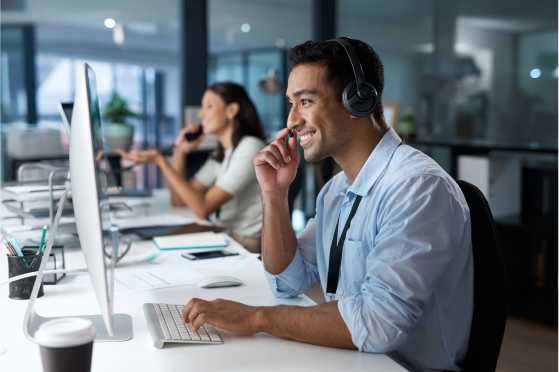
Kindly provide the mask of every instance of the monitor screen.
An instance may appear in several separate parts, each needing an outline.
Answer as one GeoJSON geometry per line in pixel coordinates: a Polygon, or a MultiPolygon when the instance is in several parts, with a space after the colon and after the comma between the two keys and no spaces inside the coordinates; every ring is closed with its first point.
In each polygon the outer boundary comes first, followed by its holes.
{"type": "Polygon", "coordinates": [[[73,106],[74,106],[73,102],[69,102],[71,103],[59,103],[58,106],[59,112],[65,125],[67,131],[69,135],[70,133],[70,127],[73,111],[73,106]]]}

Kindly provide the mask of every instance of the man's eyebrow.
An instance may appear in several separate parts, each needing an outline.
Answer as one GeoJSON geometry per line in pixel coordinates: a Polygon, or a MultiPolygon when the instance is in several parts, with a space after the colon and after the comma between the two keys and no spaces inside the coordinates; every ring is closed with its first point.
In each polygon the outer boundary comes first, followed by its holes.
{"type": "MultiPolygon", "coordinates": [[[[317,91],[315,91],[307,89],[303,89],[298,91],[294,93],[293,92],[293,97],[295,98],[300,96],[304,94],[314,95],[317,94],[317,91]]],[[[290,99],[290,97],[286,95],[286,98],[289,99],[290,99]]]]}

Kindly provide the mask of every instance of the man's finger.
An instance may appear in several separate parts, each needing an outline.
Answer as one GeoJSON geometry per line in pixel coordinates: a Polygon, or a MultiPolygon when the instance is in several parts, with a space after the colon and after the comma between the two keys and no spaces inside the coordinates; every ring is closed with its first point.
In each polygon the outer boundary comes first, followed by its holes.
{"type": "Polygon", "coordinates": [[[282,167],[285,166],[285,162],[281,149],[277,148],[279,147],[275,145],[275,142],[268,146],[268,150],[276,159],[281,168],[282,167]]]}
{"type": "Polygon", "coordinates": [[[219,315],[207,313],[204,313],[197,317],[192,323],[192,327],[194,331],[198,331],[199,328],[204,324],[216,325],[215,324],[218,319],[219,319],[219,315]]]}
{"type": "Polygon", "coordinates": [[[274,168],[279,169],[280,167],[278,159],[269,151],[267,150],[263,150],[254,157],[254,165],[257,166],[268,164],[274,168]]]}
{"type": "Polygon", "coordinates": [[[292,159],[289,149],[286,148],[284,144],[284,140],[280,139],[276,139],[270,144],[271,148],[272,146],[276,148],[280,151],[282,158],[285,163],[289,163],[292,159]]]}
{"type": "Polygon", "coordinates": [[[283,139],[284,142],[285,140],[285,138],[291,130],[291,128],[285,128],[277,132],[276,139],[283,139]]]}
{"type": "Polygon", "coordinates": [[[202,300],[197,298],[193,298],[186,304],[182,311],[182,317],[184,322],[186,323],[190,322],[190,319],[188,317],[192,309],[197,302],[202,300]]]}

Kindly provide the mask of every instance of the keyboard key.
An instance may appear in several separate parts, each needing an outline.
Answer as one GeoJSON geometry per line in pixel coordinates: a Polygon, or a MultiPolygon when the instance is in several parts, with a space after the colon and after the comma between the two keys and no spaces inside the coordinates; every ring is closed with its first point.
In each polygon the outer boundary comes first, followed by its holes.
{"type": "Polygon", "coordinates": [[[191,340],[191,338],[189,334],[188,333],[186,334],[181,334],[181,338],[184,340],[191,340]]]}
{"type": "Polygon", "coordinates": [[[206,334],[204,334],[200,333],[200,336],[203,341],[209,341],[211,340],[209,336],[206,334]]]}
{"type": "Polygon", "coordinates": [[[190,333],[190,335],[192,338],[192,340],[199,341],[201,341],[201,338],[199,334],[195,333],[190,333]]]}

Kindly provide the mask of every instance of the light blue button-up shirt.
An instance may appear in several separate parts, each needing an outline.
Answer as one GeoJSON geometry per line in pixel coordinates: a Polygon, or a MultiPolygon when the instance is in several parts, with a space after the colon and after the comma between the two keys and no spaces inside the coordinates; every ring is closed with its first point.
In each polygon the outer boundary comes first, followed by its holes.
{"type": "Polygon", "coordinates": [[[387,353],[408,368],[424,371],[460,370],[459,365],[466,356],[473,311],[473,260],[469,209],[459,186],[431,158],[402,143],[397,134],[390,128],[371,154],[352,186],[343,172],[335,176],[321,191],[317,199],[316,215],[298,237],[298,247],[294,259],[284,272],[276,276],[266,273],[271,288],[276,296],[286,298],[300,295],[317,283],[321,284],[324,292],[327,284],[329,256],[336,224],[339,216],[339,236],[345,224],[357,194],[363,197],[346,236],[338,286],[334,300],[338,300],[338,308],[351,334],[354,345],[362,352],[387,353]]]}

